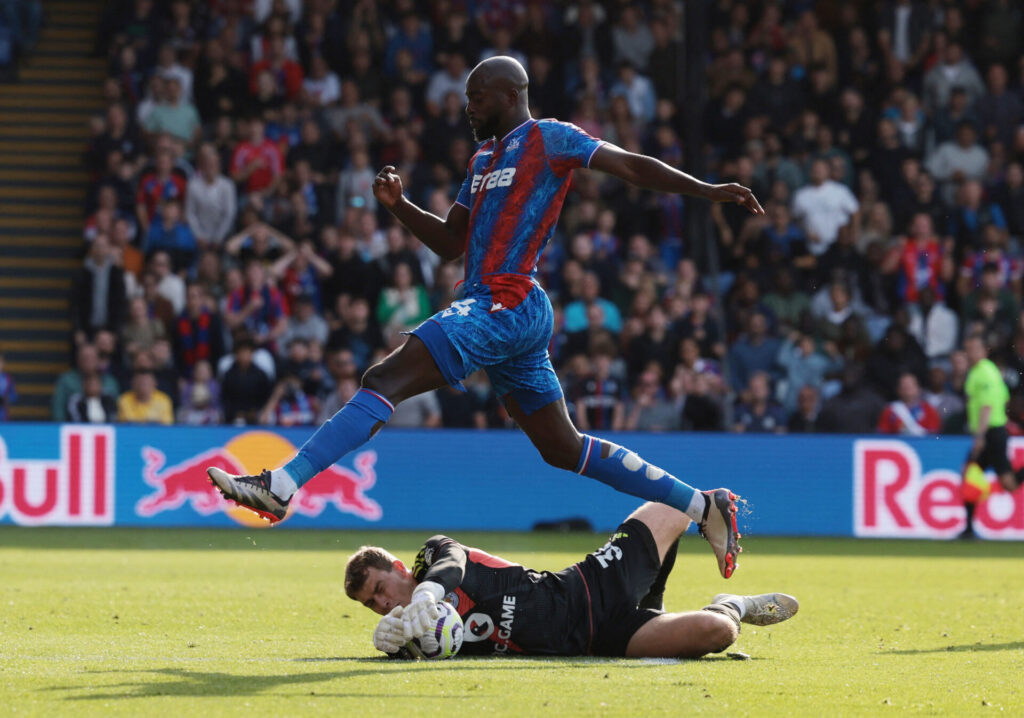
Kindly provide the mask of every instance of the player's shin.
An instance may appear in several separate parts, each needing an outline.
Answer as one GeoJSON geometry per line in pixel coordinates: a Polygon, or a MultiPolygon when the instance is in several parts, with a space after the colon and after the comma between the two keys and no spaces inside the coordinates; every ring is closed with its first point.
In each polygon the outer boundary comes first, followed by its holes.
{"type": "Polygon", "coordinates": [[[387,423],[395,408],[386,398],[375,392],[362,388],[331,419],[324,423],[300,449],[294,458],[281,468],[272,472],[272,491],[285,499],[322,471],[371,438],[374,428],[380,423],[387,423]]]}
{"type": "Polygon", "coordinates": [[[704,520],[705,498],[700,492],[658,467],[645,461],[634,452],[610,442],[584,435],[583,448],[575,472],[602,482],[617,490],[646,500],[664,503],[684,513],[696,522],[704,520]]]}

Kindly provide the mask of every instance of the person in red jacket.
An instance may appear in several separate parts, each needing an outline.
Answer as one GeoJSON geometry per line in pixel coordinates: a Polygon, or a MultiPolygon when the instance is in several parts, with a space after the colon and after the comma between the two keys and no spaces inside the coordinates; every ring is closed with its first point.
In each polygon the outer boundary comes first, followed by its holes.
{"type": "Polygon", "coordinates": [[[918,380],[914,374],[908,372],[900,376],[898,387],[898,400],[890,403],[881,414],[878,425],[878,432],[886,434],[896,434],[914,436],[921,436],[938,433],[941,427],[941,420],[936,410],[928,402],[924,401],[918,380]]]}
{"type": "Polygon", "coordinates": [[[915,215],[911,223],[909,236],[902,240],[899,261],[899,290],[901,299],[912,303],[917,302],[920,291],[926,287],[930,287],[938,298],[944,298],[945,282],[952,279],[953,271],[952,259],[946,256],[941,241],[935,234],[932,221],[928,214],[920,213],[915,215]]]}
{"type": "Polygon", "coordinates": [[[250,94],[255,95],[257,91],[257,79],[264,70],[269,71],[275,79],[280,94],[286,97],[288,101],[295,101],[301,90],[304,77],[301,65],[287,58],[285,51],[285,41],[283,36],[275,35],[270,38],[266,59],[254,63],[250,71],[250,94]]]}
{"type": "Polygon", "coordinates": [[[275,190],[283,175],[284,163],[281,152],[277,145],[265,137],[263,120],[259,118],[253,118],[249,123],[249,133],[248,140],[238,144],[233,153],[230,166],[231,179],[243,186],[245,195],[256,193],[267,196],[275,190]]]}

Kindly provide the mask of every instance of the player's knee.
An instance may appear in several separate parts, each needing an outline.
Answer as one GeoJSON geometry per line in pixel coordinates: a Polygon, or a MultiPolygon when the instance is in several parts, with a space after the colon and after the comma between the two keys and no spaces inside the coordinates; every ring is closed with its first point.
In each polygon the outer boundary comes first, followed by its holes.
{"type": "Polygon", "coordinates": [[[737,639],[739,630],[736,624],[729,618],[723,615],[711,612],[705,612],[703,624],[706,652],[711,653],[721,652],[733,644],[737,639]]]}
{"type": "Polygon", "coordinates": [[[382,362],[380,362],[368,368],[364,373],[361,379],[361,388],[373,391],[385,396],[389,396],[389,385],[388,376],[389,372],[382,362]]]}
{"type": "Polygon", "coordinates": [[[554,467],[566,470],[575,470],[579,462],[580,454],[582,450],[582,441],[556,440],[548,437],[546,440],[535,444],[543,459],[546,463],[554,467]]]}

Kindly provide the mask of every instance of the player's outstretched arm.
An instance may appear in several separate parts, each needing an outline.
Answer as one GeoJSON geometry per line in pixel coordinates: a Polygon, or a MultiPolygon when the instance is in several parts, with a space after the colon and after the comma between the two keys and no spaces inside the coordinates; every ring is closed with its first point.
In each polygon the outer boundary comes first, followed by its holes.
{"type": "Polygon", "coordinates": [[[465,252],[467,239],[469,213],[466,208],[458,204],[453,204],[446,218],[442,219],[420,208],[404,196],[402,182],[394,167],[389,165],[382,168],[375,178],[373,188],[375,198],[411,232],[430,249],[446,261],[457,258],[465,252]]]}
{"type": "Polygon", "coordinates": [[[670,166],[653,157],[629,152],[606,142],[594,154],[590,162],[589,168],[607,173],[644,189],[700,197],[715,202],[740,204],[756,215],[763,215],[764,211],[751,190],[737,183],[711,184],[704,182],[670,166]]]}

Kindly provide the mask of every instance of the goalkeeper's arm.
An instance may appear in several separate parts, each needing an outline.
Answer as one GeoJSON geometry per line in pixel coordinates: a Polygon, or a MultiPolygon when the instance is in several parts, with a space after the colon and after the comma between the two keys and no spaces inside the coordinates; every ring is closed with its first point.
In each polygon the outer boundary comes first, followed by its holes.
{"type": "Polygon", "coordinates": [[[454,540],[442,535],[438,535],[429,539],[417,555],[412,572],[415,579],[420,583],[431,582],[440,586],[443,590],[442,596],[452,591],[462,583],[465,574],[467,554],[464,548],[454,540]]]}

